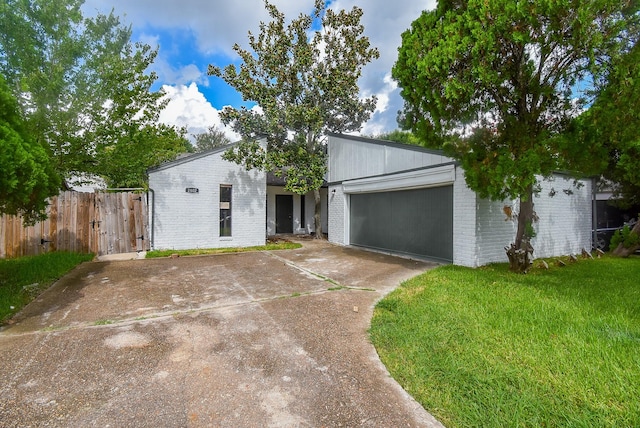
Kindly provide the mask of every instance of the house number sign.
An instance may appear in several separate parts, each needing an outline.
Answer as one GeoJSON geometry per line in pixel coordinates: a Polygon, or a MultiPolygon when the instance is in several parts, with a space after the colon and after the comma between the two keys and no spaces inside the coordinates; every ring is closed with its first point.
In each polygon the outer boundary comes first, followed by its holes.
{"type": "Polygon", "coordinates": [[[189,193],[199,193],[199,189],[197,188],[192,187],[188,187],[187,189],[186,187],[186,192],[189,193]]]}

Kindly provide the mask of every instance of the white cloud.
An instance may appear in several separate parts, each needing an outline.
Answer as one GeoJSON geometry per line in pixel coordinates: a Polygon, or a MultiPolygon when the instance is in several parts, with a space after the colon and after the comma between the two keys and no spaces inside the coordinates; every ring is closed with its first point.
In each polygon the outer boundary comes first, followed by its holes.
{"type": "Polygon", "coordinates": [[[170,100],[166,108],[161,112],[159,120],[163,123],[180,127],[185,127],[190,135],[206,132],[209,127],[213,126],[218,129],[223,130],[227,136],[231,141],[235,141],[239,139],[238,135],[223,125],[219,116],[219,111],[211,105],[200,91],[196,83],[192,83],[189,85],[164,85],[163,89],[170,100]]]}
{"type": "Polygon", "coordinates": [[[209,86],[209,79],[205,72],[201,71],[199,67],[195,64],[191,64],[179,67],[175,67],[159,55],[151,67],[162,79],[162,83],[170,85],[187,85],[195,82],[204,86],[209,86]]]}
{"type": "Polygon", "coordinates": [[[363,127],[361,133],[364,135],[379,135],[390,131],[396,128],[395,123],[395,116],[398,109],[392,102],[397,101],[395,95],[397,95],[397,84],[392,78],[389,72],[383,79],[384,86],[378,90],[376,94],[377,98],[376,108],[371,118],[363,127]],[[390,111],[390,107],[395,109],[390,111]]]}
{"type": "MultiPolygon", "coordinates": [[[[139,26],[149,25],[167,29],[182,28],[195,34],[200,50],[204,53],[226,53],[231,56],[233,44],[247,41],[247,31],[257,32],[260,21],[268,21],[269,17],[265,9],[263,0],[224,1],[220,0],[134,0],[87,0],[83,7],[87,14],[94,14],[96,10],[107,14],[113,7],[115,15],[124,16],[125,20],[139,26]]],[[[288,18],[296,16],[302,12],[309,12],[313,5],[313,0],[271,0],[288,18]]]]}
{"type": "Polygon", "coordinates": [[[362,134],[369,135],[375,135],[391,131],[397,128],[396,116],[398,111],[402,108],[403,102],[396,84],[391,77],[391,70],[397,59],[397,53],[402,41],[401,36],[404,31],[410,28],[412,22],[418,18],[423,11],[433,9],[436,4],[435,0],[411,0],[379,1],[363,3],[353,0],[337,0],[331,3],[331,8],[349,10],[356,5],[363,9],[362,23],[365,29],[365,35],[369,38],[371,45],[378,48],[380,52],[380,58],[365,67],[360,81],[361,93],[366,94],[376,94],[378,98],[376,111],[362,129],[362,134]]]}
{"type": "MultiPolygon", "coordinates": [[[[104,13],[114,8],[116,14],[124,17],[124,21],[142,30],[147,26],[174,31],[187,31],[194,35],[201,55],[225,54],[229,59],[235,56],[232,47],[235,42],[244,47],[248,46],[247,32],[251,31],[256,35],[260,21],[270,21],[262,0],[223,1],[218,0],[142,0],[87,0],[84,9],[88,14],[98,10],[104,13]]],[[[401,43],[401,35],[423,11],[435,8],[436,0],[405,0],[387,1],[335,0],[329,3],[333,10],[343,9],[350,10],[354,6],[361,6],[364,12],[362,22],[372,45],[380,50],[381,58],[366,66],[360,84],[362,94],[377,94],[379,99],[378,110],[364,129],[381,129],[385,132],[396,128],[396,113],[402,106],[399,90],[390,86],[388,77],[397,58],[397,50],[401,43]]],[[[207,64],[192,64],[180,67],[165,63],[158,57],[154,66],[166,83],[179,86],[195,82],[201,85],[207,85],[205,73],[207,64]]],[[[271,0],[288,19],[296,17],[301,13],[309,13],[313,7],[314,0],[271,0]]],[[[155,37],[147,34],[145,41],[157,41],[155,37]]]]}

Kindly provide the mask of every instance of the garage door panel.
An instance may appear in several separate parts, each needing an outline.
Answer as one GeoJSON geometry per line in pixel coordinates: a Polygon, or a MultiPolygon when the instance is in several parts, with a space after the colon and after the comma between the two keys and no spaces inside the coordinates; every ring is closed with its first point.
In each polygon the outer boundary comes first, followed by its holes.
{"type": "Polygon", "coordinates": [[[443,186],[434,188],[374,193],[356,194],[351,195],[350,212],[350,240],[351,244],[410,255],[452,261],[453,211],[453,186],[443,186]]]}
{"type": "Polygon", "coordinates": [[[375,248],[383,248],[388,239],[388,230],[387,226],[391,221],[392,212],[390,202],[391,201],[380,198],[371,197],[372,194],[362,194],[357,200],[354,205],[352,201],[352,234],[362,237],[363,245],[375,248]],[[370,213],[376,213],[376,215],[370,215],[370,213]]]}

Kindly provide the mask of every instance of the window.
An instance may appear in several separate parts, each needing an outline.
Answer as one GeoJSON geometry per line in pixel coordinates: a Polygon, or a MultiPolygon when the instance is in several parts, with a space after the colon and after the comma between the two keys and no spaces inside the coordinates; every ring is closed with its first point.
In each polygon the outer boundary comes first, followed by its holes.
{"type": "Polygon", "coordinates": [[[220,237],[228,237],[232,236],[232,210],[231,212],[232,206],[231,207],[232,200],[232,185],[220,185],[220,237]]]}
{"type": "Polygon", "coordinates": [[[305,205],[305,195],[301,195],[300,198],[301,208],[301,212],[300,216],[301,220],[301,226],[302,228],[306,228],[306,224],[305,205]]]}

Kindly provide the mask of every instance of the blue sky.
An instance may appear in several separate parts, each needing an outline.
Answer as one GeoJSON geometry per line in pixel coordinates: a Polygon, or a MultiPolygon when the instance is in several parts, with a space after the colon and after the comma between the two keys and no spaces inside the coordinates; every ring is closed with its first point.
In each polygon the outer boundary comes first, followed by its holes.
{"type": "MultiPolygon", "coordinates": [[[[153,69],[159,74],[158,85],[163,87],[171,99],[168,107],[162,114],[160,120],[166,123],[186,127],[190,133],[204,132],[210,125],[224,130],[217,113],[226,105],[237,107],[244,105],[242,97],[219,78],[206,76],[208,64],[222,66],[239,61],[232,50],[234,42],[247,48],[247,33],[251,30],[256,35],[260,21],[269,21],[262,0],[86,0],[83,9],[87,16],[97,12],[108,13],[113,9],[123,22],[132,26],[133,40],[160,47],[153,69]]],[[[360,84],[361,96],[378,95],[378,106],[370,121],[363,128],[362,133],[368,135],[391,131],[397,127],[396,120],[397,111],[403,106],[399,91],[390,77],[391,69],[397,57],[397,49],[401,41],[401,35],[420,14],[424,10],[433,8],[436,0],[398,0],[391,2],[387,0],[334,0],[330,2],[331,9],[351,9],[355,4],[364,10],[362,22],[372,44],[380,50],[381,58],[365,67],[360,84]]],[[[288,19],[312,11],[314,0],[271,0],[288,19]]],[[[236,139],[231,130],[225,129],[231,138],[236,139]]]]}

